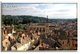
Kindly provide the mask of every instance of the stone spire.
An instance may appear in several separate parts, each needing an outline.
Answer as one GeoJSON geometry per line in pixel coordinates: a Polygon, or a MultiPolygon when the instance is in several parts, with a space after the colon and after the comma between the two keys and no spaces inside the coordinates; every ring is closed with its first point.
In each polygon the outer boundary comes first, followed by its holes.
{"type": "Polygon", "coordinates": [[[47,16],[47,24],[48,22],[48,14],[47,16]]]}

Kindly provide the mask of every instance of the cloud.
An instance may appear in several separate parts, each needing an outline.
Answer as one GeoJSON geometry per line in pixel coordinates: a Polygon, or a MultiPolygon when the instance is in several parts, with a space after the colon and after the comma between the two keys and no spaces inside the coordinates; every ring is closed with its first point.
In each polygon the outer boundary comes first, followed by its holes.
{"type": "Polygon", "coordinates": [[[76,4],[16,4],[18,3],[14,4],[16,3],[10,4],[12,3],[8,4],[10,3],[3,3],[2,6],[2,14],[7,15],[28,15],[39,16],[46,17],[48,14],[49,18],[76,18],[76,4]]]}

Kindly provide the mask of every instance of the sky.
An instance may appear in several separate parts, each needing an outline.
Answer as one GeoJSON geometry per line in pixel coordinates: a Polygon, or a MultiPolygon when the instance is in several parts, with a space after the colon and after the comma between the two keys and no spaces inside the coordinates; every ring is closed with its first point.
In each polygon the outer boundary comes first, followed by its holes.
{"type": "Polygon", "coordinates": [[[61,18],[66,18],[64,19],[68,18],[71,19],[69,18],[73,19],[71,18],[76,18],[76,13],[77,7],[76,9],[76,4],[56,4],[48,3],[50,4],[46,3],[48,4],[42,3],[43,4],[35,3],[37,4],[33,3],[34,4],[28,3],[3,3],[2,6],[2,14],[5,15],[29,15],[34,16],[47,17],[47,16],[52,19],[52,18],[56,18],[60,19],[61,18]]]}

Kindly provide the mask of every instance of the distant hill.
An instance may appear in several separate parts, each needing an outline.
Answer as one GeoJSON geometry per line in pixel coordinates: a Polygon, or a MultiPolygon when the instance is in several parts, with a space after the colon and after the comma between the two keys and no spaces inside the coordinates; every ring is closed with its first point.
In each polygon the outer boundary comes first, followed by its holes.
{"type": "Polygon", "coordinates": [[[35,23],[60,23],[69,22],[73,22],[77,21],[77,17],[76,19],[53,19],[55,18],[51,19],[48,19],[44,17],[32,16],[22,16],[24,15],[20,16],[16,16],[6,15],[2,15],[2,24],[6,24],[4,25],[8,24],[12,25],[10,24],[22,24],[35,23]]]}

